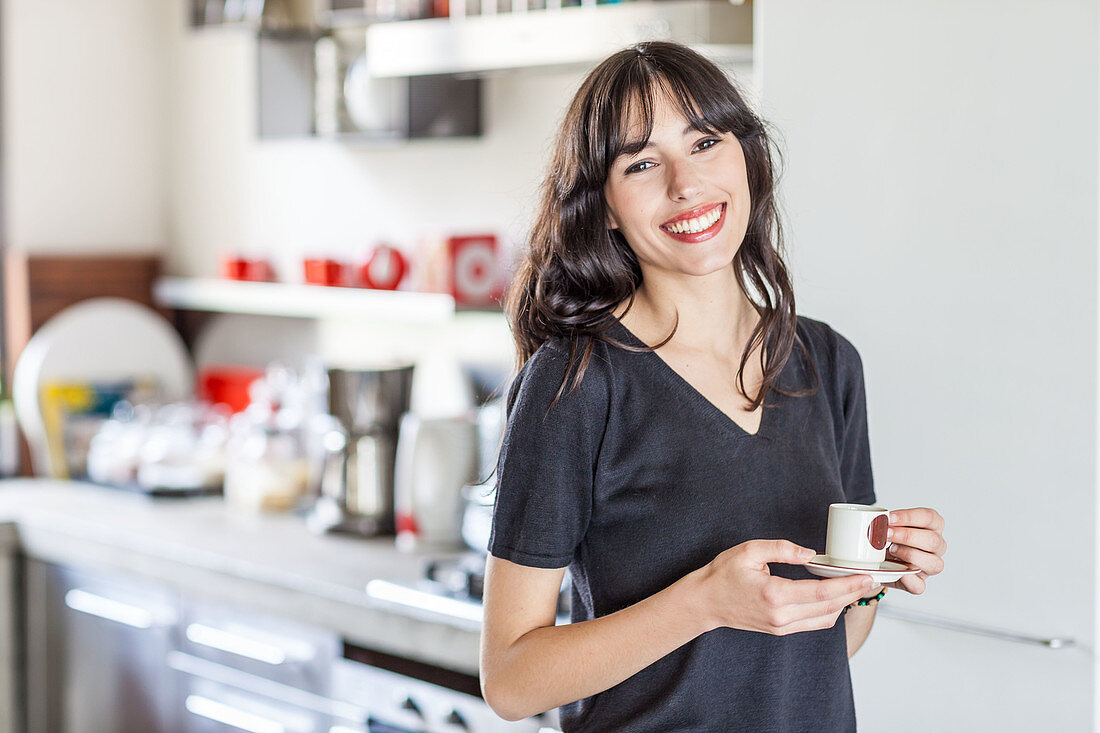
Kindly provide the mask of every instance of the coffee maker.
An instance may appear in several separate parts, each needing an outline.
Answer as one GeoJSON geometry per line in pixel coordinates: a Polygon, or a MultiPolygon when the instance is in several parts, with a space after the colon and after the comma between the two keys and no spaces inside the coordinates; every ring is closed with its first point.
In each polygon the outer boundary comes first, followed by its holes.
{"type": "Polygon", "coordinates": [[[394,367],[355,370],[332,368],[327,371],[329,384],[328,405],[330,414],[338,420],[343,429],[325,436],[326,461],[321,483],[321,494],[307,519],[309,526],[316,532],[346,532],[364,536],[393,535],[395,531],[394,498],[394,470],[400,419],[410,408],[414,365],[399,365],[394,367]]]}

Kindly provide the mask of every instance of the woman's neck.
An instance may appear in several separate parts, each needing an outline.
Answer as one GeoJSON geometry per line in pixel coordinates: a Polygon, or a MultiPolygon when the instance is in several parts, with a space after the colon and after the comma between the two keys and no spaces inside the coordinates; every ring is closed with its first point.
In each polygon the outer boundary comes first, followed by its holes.
{"type": "Polygon", "coordinates": [[[637,291],[634,304],[626,315],[626,302],[621,304],[614,312],[632,332],[648,344],[655,344],[664,339],[676,323],[676,333],[666,346],[678,350],[712,354],[722,357],[741,356],[759,317],[736,281],[731,266],[729,273],[716,273],[703,277],[669,278],[649,277],[637,291]]]}

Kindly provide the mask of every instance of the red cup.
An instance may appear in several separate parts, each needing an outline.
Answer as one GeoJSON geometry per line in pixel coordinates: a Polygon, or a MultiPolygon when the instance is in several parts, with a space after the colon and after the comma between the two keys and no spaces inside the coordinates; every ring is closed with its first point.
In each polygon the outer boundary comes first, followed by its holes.
{"type": "Polygon", "coordinates": [[[248,271],[249,261],[245,258],[233,256],[223,256],[221,263],[221,271],[224,278],[235,280],[246,280],[248,271]]]}
{"type": "Polygon", "coordinates": [[[263,282],[271,282],[274,278],[274,274],[273,269],[267,260],[263,259],[255,259],[247,262],[245,279],[250,281],[263,282]]]}
{"type": "Polygon", "coordinates": [[[223,277],[234,280],[267,282],[273,280],[273,270],[266,259],[251,259],[234,255],[227,255],[222,258],[221,265],[221,270],[223,277]]]}
{"type": "Polygon", "coordinates": [[[303,261],[305,281],[310,284],[329,286],[336,286],[343,285],[346,279],[345,264],[333,259],[313,258],[308,258],[303,261]]]}

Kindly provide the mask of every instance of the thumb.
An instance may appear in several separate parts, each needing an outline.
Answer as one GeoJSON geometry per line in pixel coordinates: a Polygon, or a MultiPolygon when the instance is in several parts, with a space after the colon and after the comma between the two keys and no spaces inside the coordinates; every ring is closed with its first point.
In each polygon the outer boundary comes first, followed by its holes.
{"type": "Polygon", "coordinates": [[[803,564],[813,558],[815,551],[786,540],[764,540],[753,543],[752,559],[762,563],[776,562],[790,564],[803,564]]]}

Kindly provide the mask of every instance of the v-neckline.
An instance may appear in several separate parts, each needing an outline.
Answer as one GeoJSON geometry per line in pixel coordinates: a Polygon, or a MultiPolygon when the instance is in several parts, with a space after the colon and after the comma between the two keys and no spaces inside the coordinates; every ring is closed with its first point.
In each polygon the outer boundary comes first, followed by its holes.
{"type": "MultiPolygon", "coordinates": [[[[717,406],[690,383],[655,351],[642,352],[643,356],[655,359],[658,363],[658,368],[671,382],[679,387],[706,412],[711,413],[721,423],[739,435],[751,439],[766,439],[764,432],[768,422],[767,418],[771,411],[765,404],[761,406],[760,422],[755,433],[750,433],[740,424],[717,406]]],[[[615,324],[627,337],[627,341],[639,346],[649,346],[624,325],[621,320],[615,318],[615,324]]]]}

